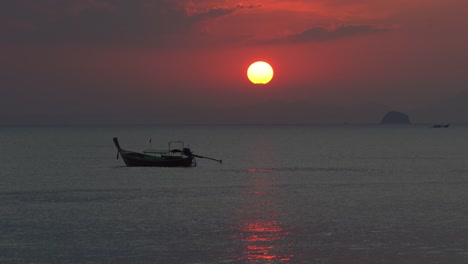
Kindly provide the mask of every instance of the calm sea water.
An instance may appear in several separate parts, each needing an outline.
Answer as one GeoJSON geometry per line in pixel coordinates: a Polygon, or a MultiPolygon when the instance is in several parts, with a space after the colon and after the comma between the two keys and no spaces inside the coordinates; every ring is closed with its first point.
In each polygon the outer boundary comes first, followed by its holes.
{"type": "Polygon", "coordinates": [[[0,127],[0,263],[468,263],[468,127],[451,127],[447,129],[435,129],[425,126],[148,126],[130,127],[0,127]],[[112,142],[113,136],[118,136],[124,149],[141,150],[148,147],[151,137],[153,147],[166,147],[169,140],[184,140],[196,154],[223,159],[223,165],[199,159],[197,168],[127,168],[121,159],[115,160],[116,150],[112,142]]]}

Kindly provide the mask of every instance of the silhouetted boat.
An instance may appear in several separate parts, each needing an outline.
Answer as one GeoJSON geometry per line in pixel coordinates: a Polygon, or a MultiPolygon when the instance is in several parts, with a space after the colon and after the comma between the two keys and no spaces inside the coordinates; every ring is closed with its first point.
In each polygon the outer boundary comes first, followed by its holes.
{"type": "Polygon", "coordinates": [[[435,128],[448,128],[450,125],[450,123],[444,125],[438,124],[436,124],[431,127],[435,128]]]}
{"type": "Polygon", "coordinates": [[[183,141],[173,141],[169,142],[169,147],[167,150],[147,149],[142,153],[125,150],[121,148],[117,137],[113,138],[114,143],[118,150],[117,157],[121,156],[127,166],[132,167],[195,167],[197,164],[195,158],[201,158],[216,161],[222,164],[222,160],[218,160],[198,155],[193,154],[189,148],[185,148],[183,141]],[[171,147],[175,144],[180,145],[182,150],[171,147]]]}

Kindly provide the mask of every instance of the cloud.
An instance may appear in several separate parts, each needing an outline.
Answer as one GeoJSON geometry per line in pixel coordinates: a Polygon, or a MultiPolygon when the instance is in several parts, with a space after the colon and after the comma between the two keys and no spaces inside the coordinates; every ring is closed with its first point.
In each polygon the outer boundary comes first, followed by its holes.
{"type": "Polygon", "coordinates": [[[338,27],[332,30],[326,28],[320,27],[314,27],[300,33],[284,37],[262,42],[261,44],[272,44],[295,43],[322,42],[336,40],[345,38],[381,33],[389,30],[385,28],[378,28],[367,25],[350,25],[338,27]]]}
{"type": "Polygon", "coordinates": [[[211,9],[199,11],[198,13],[194,15],[194,17],[199,18],[209,17],[212,18],[219,17],[227,15],[234,13],[237,9],[250,9],[263,7],[263,4],[257,4],[245,5],[241,3],[237,3],[234,7],[220,7],[222,6],[213,7],[209,8],[211,9]]]}
{"type": "Polygon", "coordinates": [[[244,9],[244,8],[248,9],[257,8],[263,7],[263,4],[259,3],[260,4],[255,4],[245,5],[242,3],[238,3],[236,6],[236,8],[244,9]]]}
{"type": "Polygon", "coordinates": [[[214,18],[223,16],[228,15],[232,13],[237,9],[235,8],[213,7],[206,11],[200,12],[191,16],[194,20],[200,20],[206,18],[214,18]]]}
{"type": "MultiPolygon", "coordinates": [[[[29,45],[40,44],[92,44],[156,47],[184,47],[201,44],[205,46],[207,42],[213,43],[222,39],[225,34],[232,34],[244,23],[241,18],[245,20],[246,16],[240,16],[236,23],[229,22],[237,27],[227,29],[221,29],[217,31],[210,31],[210,29],[224,25],[229,28],[230,24],[212,23],[213,19],[229,16],[237,12],[244,13],[257,8],[263,8],[264,4],[238,3],[220,6],[218,1],[155,0],[44,0],[40,1],[32,0],[6,0],[0,2],[0,44],[25,44],[29,45]],[[214,32],[211,36],[206,32],[214,32]]],[[[327,41],[356,36],[378,33],[387,30],[365,25],[348,25],[331,30],[321,27],[315,27],[295,35],[291,35],[262,42],[260,44],[300,43],[327,41]]],[[[260,23],[269,23],[264,20],[249,26],[259,29],[255,31],[247,29],[250,33],[242,33],[242,36],[251,35],[257,35],[264,40],[269,31],[265,30],[265,26],[256,26],[260,23]]],[[[273,27],[270,32],[276,32],[273,27]]],[[[230,36],[230,42],[235,37],[230,36]]],[[[291,31],[282,29],[279,31],[291,31]]]]}
{"type": "Polygon", "coordinates": [[[40,6],[36,1],[26,0],[5,0],[0,3],[0,24],[5,26],[0,27],[0,43],[16,44],[21,43],[87,43],[151,45],[155,46],[168,45],[166,37],[185,34],[191,31],[193,25],[201,21],[228,15],[242,8],[253,8],[258,6],[247,6],[240,4],[233,7],[212,7],[192,13],[187,11],[186,1],[176,0],[171,1],[165,0],[53,0],[41,1],[40,6]]]}

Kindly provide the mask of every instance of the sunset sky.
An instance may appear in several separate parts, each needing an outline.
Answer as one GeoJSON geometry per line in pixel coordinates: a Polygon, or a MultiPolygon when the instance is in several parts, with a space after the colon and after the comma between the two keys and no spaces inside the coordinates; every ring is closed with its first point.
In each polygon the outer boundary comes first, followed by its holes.
{"type": "Polygon", "coordinates": [[[4,0],[0,2],[0,124],[136,124],[195,123],[306,123],[379,122],[382,112],[393,109],[408,112],[415,122],[455,121],[468,123],[468,108],[460,109],[459,98],[468,99],[468,0],[267,0],[259,1],[197,0],[4,0]],[[274,68],[274,78],[268,85],[252,85],[246,76],[247,66],[258,60],[268,61],[274,68]]]}

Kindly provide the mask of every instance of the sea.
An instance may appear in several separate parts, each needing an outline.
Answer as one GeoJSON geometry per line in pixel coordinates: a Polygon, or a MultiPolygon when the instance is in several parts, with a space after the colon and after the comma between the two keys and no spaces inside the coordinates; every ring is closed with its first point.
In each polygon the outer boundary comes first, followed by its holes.
{"type": "Polygon", "coordinates": [[[424,125],[165,125],[155,126],[0,126],[0,263],[179,263],[183,264],[248,263],[468,263],[468,126],[452,126],[448,128],[434,128],[424,125]],[[139,151],[149,147],[167,149],[168,141],[181,140],[196,154],[223,160],[222,164],[204,159],[197,159],[198,166],[191,168],[126,168],[122,159],[116,159],[117,150],[112,141],[117,136],[123,149],[139,151]]]}

